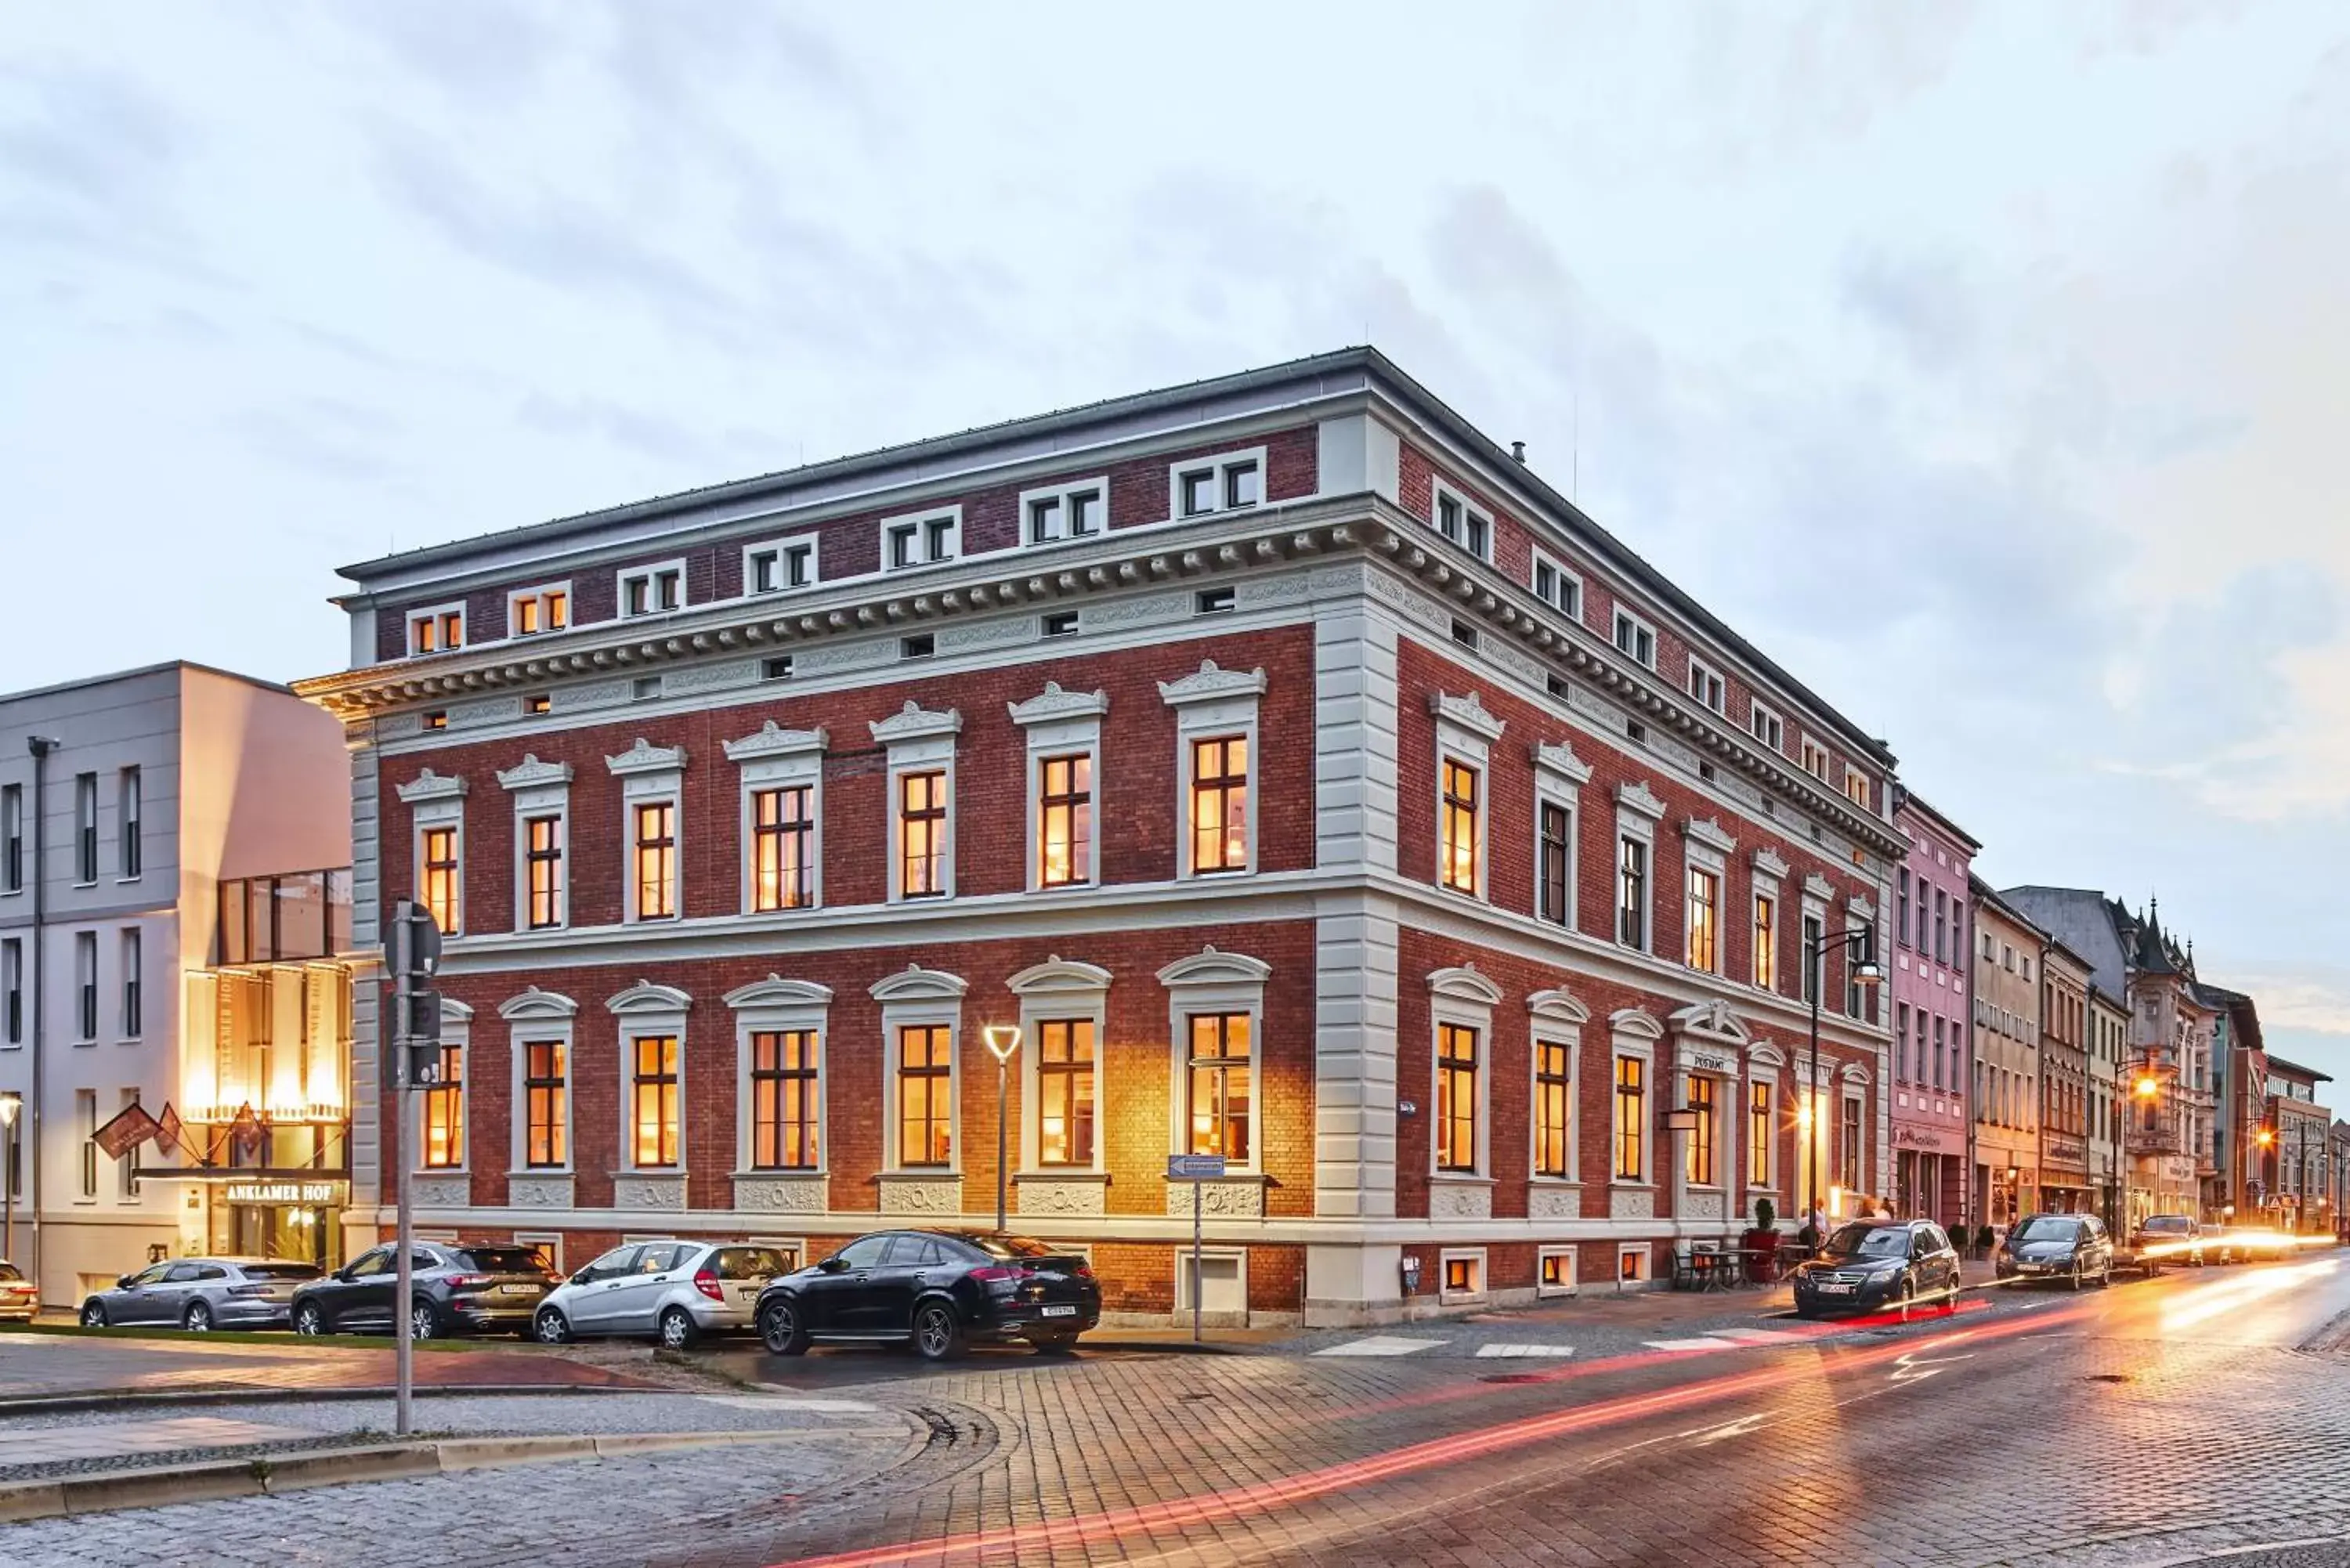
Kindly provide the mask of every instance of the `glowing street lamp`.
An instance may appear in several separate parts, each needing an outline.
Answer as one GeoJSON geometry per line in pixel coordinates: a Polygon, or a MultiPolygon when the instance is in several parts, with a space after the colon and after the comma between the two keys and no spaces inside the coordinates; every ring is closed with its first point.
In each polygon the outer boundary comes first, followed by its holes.
{"type": "MultiPolygon", "coordinates": [[[[1875,959],[1875,928],[1864,925],[1804,940],[1802,957],[1810,983],[1810,1082],[1806,1086],[1807,1098],[1816,1100],[1819,1091],[1818,1069],[1821,998],[1825,986],[1825,956],[1828,950],[1843,950],[1850,961],[1849,980],[1856,987],[1872,991],[1882,981],[1883,972],[1875,959]]],[[[1810,1107],[1807,1104],[1799,1112],[1799,1122],[1806,1130],[1809,1200],[1805,1213],[1805,1226],[1811,1227],[1813,1215],[1819,1212],[1819,1170],[1825,1130],[1814,1125],[1821,1118],[1804,1116],[1810,1107]]],[[[1815,1233],[1814,1245],[1821,1239],[1815,1233]]]]}
{"type": "Polygon", "coordinates": [[[997,1119],[998,1128],[998,1193],[995,1229],[999,1235],[1007,1230],[1008,1172],[1008,1130],[1006,1121],[1009,1064],[1022,1043],[1022,1031],[1017,1024],[989,1024],[983,1029],[983,1042],[999,1064],[997,1119]]]}
{"type": "Polygon", "coordinates": [[[14,1260],[14,1214],[15,1178],[16,1167],[16,1127],[23,1102],[23,1096],[17,1091],[0,1092],[0,1135],[5,1135],[5,1157],[0,1157],[0,1187],[5,1187],[5,1246],[7,1256],[14,1260]]]}

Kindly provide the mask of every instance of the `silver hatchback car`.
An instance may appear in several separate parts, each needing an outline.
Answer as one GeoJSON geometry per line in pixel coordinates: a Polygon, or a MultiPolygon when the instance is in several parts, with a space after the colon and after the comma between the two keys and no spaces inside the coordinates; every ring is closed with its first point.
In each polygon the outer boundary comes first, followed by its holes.
{"type": "Polygon", "coordinates": [[[80,1307],[81,1324],[93,1327],[137,1324],[173,1324],[189,1331],[286,1328],[291,1296],[297,1286],[320,1277],[322,1270],[306,1262],[227,1257],[170,1260],[121,1277],[114,1288],[91,1294],[80,1307]]]}
{"type": "Polygon", "coordinates": [[[790,1272],[790,1262],[773,1248],[743,1243],[672,1240],[624,1243],[578,1271],[541,1302],[534,1320],[535,1335],[545,1344],[560,1344],[588,1335],[647,1335],[669,1348],[684,1348],[702,1334],[751,1329],[759,1292],[770,1279],[790,1272]]]}

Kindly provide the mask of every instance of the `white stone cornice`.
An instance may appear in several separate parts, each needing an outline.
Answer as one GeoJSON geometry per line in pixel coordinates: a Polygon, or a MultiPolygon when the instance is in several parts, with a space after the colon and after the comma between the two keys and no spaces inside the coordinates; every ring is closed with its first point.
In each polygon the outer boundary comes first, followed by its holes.
{"type": "Polygon", "coordinates": [[[1109,700],[1101,689],[1089,692],[1066,692],[1056,681],[1048,681],[1041,694],[1022,702],[1006,704],[1009,716],[1015,724],[1024,726],[1084,717],[1099,717],[1107,713],[1109,700]]]}
{"type": "Polygon", "coordinates": [[[930,739],[958,734],[963,725],[960,711],[952,708],[942,711],[924,710],[915,701],[908,700],[899,712],[885,720],[869,722],[868,726],[875,742],[884,746],[917,740],[930,739]]]}
{"type": "Polygon", "coordinates": [[[1847,912],[1854,918],[1862,921],[1874,921],[1877,917],[1877,910],[1872,900],[1863,894],[1855,893],[1846,902],[1847,912]]]}
{"type": "Polygon", "coordinates": [[[1222,670],[1212,659],[1203,660],[1197,672],[1172,681],[1157,682],[1163,701],[1174,707],[1238,696],[1262,696],[1266,689],[1266,675],[1262,669],[1246,671],[1222,670]]]}
{"type": "Polygon", "coordinates": [[[1440,721],[1453,723],[1490,742],[1499,738],[1505,726],[1504,721],[1490,713],[1483,706],[1477,692],[1458,697],[1440,691],[1430,695],[1430,711],[1440,721]]]}
{"type": "Polygon", "coordinates": [[[967,992],[968,981],[962,977],[910,963],[905,969],[888,975],[869,988],[869,993],[876,1001],[888,1002],[958,1000],[967,992]]]}
{"type": "Polygon", "coordinates": [[[686,766],[687,755],[683,746],[663,747],[654,746],[646,739],[639,737],[628,752],[618,755],[608,755],[607,762],[610,774],[618,778],[681,771],[686,766]]]}
{"type": "Polygon", "coordinates": [[[1488,977],[1479,972],[1472,965],[1440,968],[1430,972],[1426,980],[1431,996],[1488,1007],[1496,1006],[1503,997],[1503,990],[1488,977]]]}
{"type": "Polygon", "coordinates": [[[608,1000],[608,1010],[615,1015],[651,1012],[683,1012],[691,1008],[692,999],[689,993],[678,988],[640,980],[608,1000]]]}
{"type": "Polygon", "coordinates": [[[1825,902],[1834,902],[1836,891],[1835,886],[1826,879],[1816,873],[1807,873],[1804,878],[1804,890],[1807,897],[1825,902]]]}
{"type": "Polygon", "coordinates": [[[770,719],[757,731],[741,739],[723,742],[723,749],[729,761],[739,762],[763,760],[823,751],[828,741],[827,731],[821,727],[811,730],[785,729],[770,719]]]}
{"type": "Polygon", "coordinates": [[[543,762],[533,753],[526,753],[522,762],[513,768],[498,772],[496,776],[500,784],[508,791],[570,784],[573,778],[573,767],[568,762],[543,762]]]}
{"type": "Polygon", "coordinates": [[[1533,747],[1533,760],[1537,770],[1562,777],[1577,785],[1588,783],[1592,769],[1576,756],[1570,742],[1539,742],[1533,747]]]}
{"type": "Polygon", "coordinates": [[[1766,846],[1755,849],[1752,860],[1752,869],[1759,875],[1773,878],[1784,878],[1789,869],[1788,863],[1766,846]]]}
{"type": "Polygon", "coordinates": [[[1718,821],[1711,819],[1697,819],[1693,817],[1684,822],[1683,830],[1687,837],[1713,849],[1726,857],[1736,853],[1737,841],[1719,826],[1718,821]]]}
{"type": "Polygon", "coordinates": [[[427,766],[414,780],[395,786],[397,794],[404,804],[413,805],[425,802],[463,799],[468,792],[467,781],[462,776],[439,775],[427,766]]]}
{"type": "Polygon", "coordinates": [[[546,1020],[574,1017],[578,1010],[577,1002],[566,995],[542,990],[534,984],[499,1005],[498,1012],[502,1017],[511,1021],[526,1020],[546,1020]]]}
{"type": "Polygon", "coordinates": [[[1665,803],[1652,793],[1643,782],[1636,780],[1619,784],[1616,791],[1616,798],[1619,805],[1655,820],[1661,820],[1667,810],[1665,803]]]}

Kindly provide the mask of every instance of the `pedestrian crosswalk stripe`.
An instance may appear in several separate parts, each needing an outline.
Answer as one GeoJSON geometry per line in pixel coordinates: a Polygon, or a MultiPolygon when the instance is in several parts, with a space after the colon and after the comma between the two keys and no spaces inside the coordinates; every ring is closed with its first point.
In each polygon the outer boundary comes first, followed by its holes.
{"type": "Polygon", "coordinates": [[[1726,1350],[1738,1347],[1738,1341],[1716,1337],[1700,1337],[1646,1342],[1650,1348],[1673,1352],[1691,1352],[1726,1350]]]}
{"type": "Polygon", "coordinates": [[[1525,1358],[1537,1357],[1565,1357],[1574,1355],[1573,1346],[1536,1344],[1487,1344],[1478,1347],[1474,1354],[1479,1358],[1500,1357],[1525,1358]]]}
{"type": "Polygon", "coordinates": [[[1812,1336],[1783,1330],[1733,1328],[1719,1331],[1723,1335],[1749,1345],[1767,1345],[1802,1343],[1806,1341],[1812,1336]]]}
{"type": "Polygon", "coordinates": [[[1400,1336],[1375,1335],[1328,1346],[1313,1354],[1323,1356],[1396,1356],[1408,1355],[1448,1343],[1442,1339],[1410,1338],[1400,1336]]]}

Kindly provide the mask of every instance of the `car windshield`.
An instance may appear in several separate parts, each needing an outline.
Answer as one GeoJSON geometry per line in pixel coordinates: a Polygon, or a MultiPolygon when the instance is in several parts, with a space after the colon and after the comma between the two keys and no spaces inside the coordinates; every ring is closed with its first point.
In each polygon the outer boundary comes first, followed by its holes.
{"type": "Polygon", "coordinates": [[[727,1280],[749,1280],[772,1278],[790,1272],[790,1266],[781,1253],[772,1249],[754,1247],[727,1247],[717,1250],[712,1261],[712,1271],[721,1278],[727,1280]]]}
{"type": "Polygon", "coordinates": [[[2149,1218],[2144,1222],[2143,1229],[2149,1232],[2186,1233],[2193,1223],[2188,1216],[2158,1215],[2149,1218]]]}
{"type": "Polygon", "coordinates": [[[1874,1258],[1907,1258],[1910,1246],[1909,1232],[1905,1229],[1851,1224],[1838,1229],[1827,1241],[1825,1249],[1828,1253],[1874,1258]]]}
{"type": "Polygon", "coordinates": [[[9,1262],[0,1262],[0,1281],[21,1281],[25,1277],[18,1267],[9,1262]]]}
{"type": "Polygon", "coordinates": [[[2030,1217],[2019,1226],[2011,1239],[2012,1242],[2071,1242],[2079,1239],[2083,1231],[2082,1221],[2073,1218],[2045,1215],[2030,1217]]]}
{"type": "Polygon", "coordinates": [[[1032,1238],[1011,1236],[981,1236],[969,1239],[971,1242],[993,1258],[1018,1258],[1051,1256],[1055,1250],[1032,1238]]]}
{"type": "Polygon", "coordinates": [[[273,1262],[241,1265],[241,1272],[249,1280],[267,1281],[271,1280],[305,1281],[319,1278],[323,1272],[317,1266],[307,1263],[273,1262]]]}
{"type": "Polygon", "coordinates": [[[481,1272],[543,1274],[546,1272],[539,1255],[532,1250],[517,1248],[475,1247],[465,1249],[461,1255],[462,1265],[481,1272]]]}

